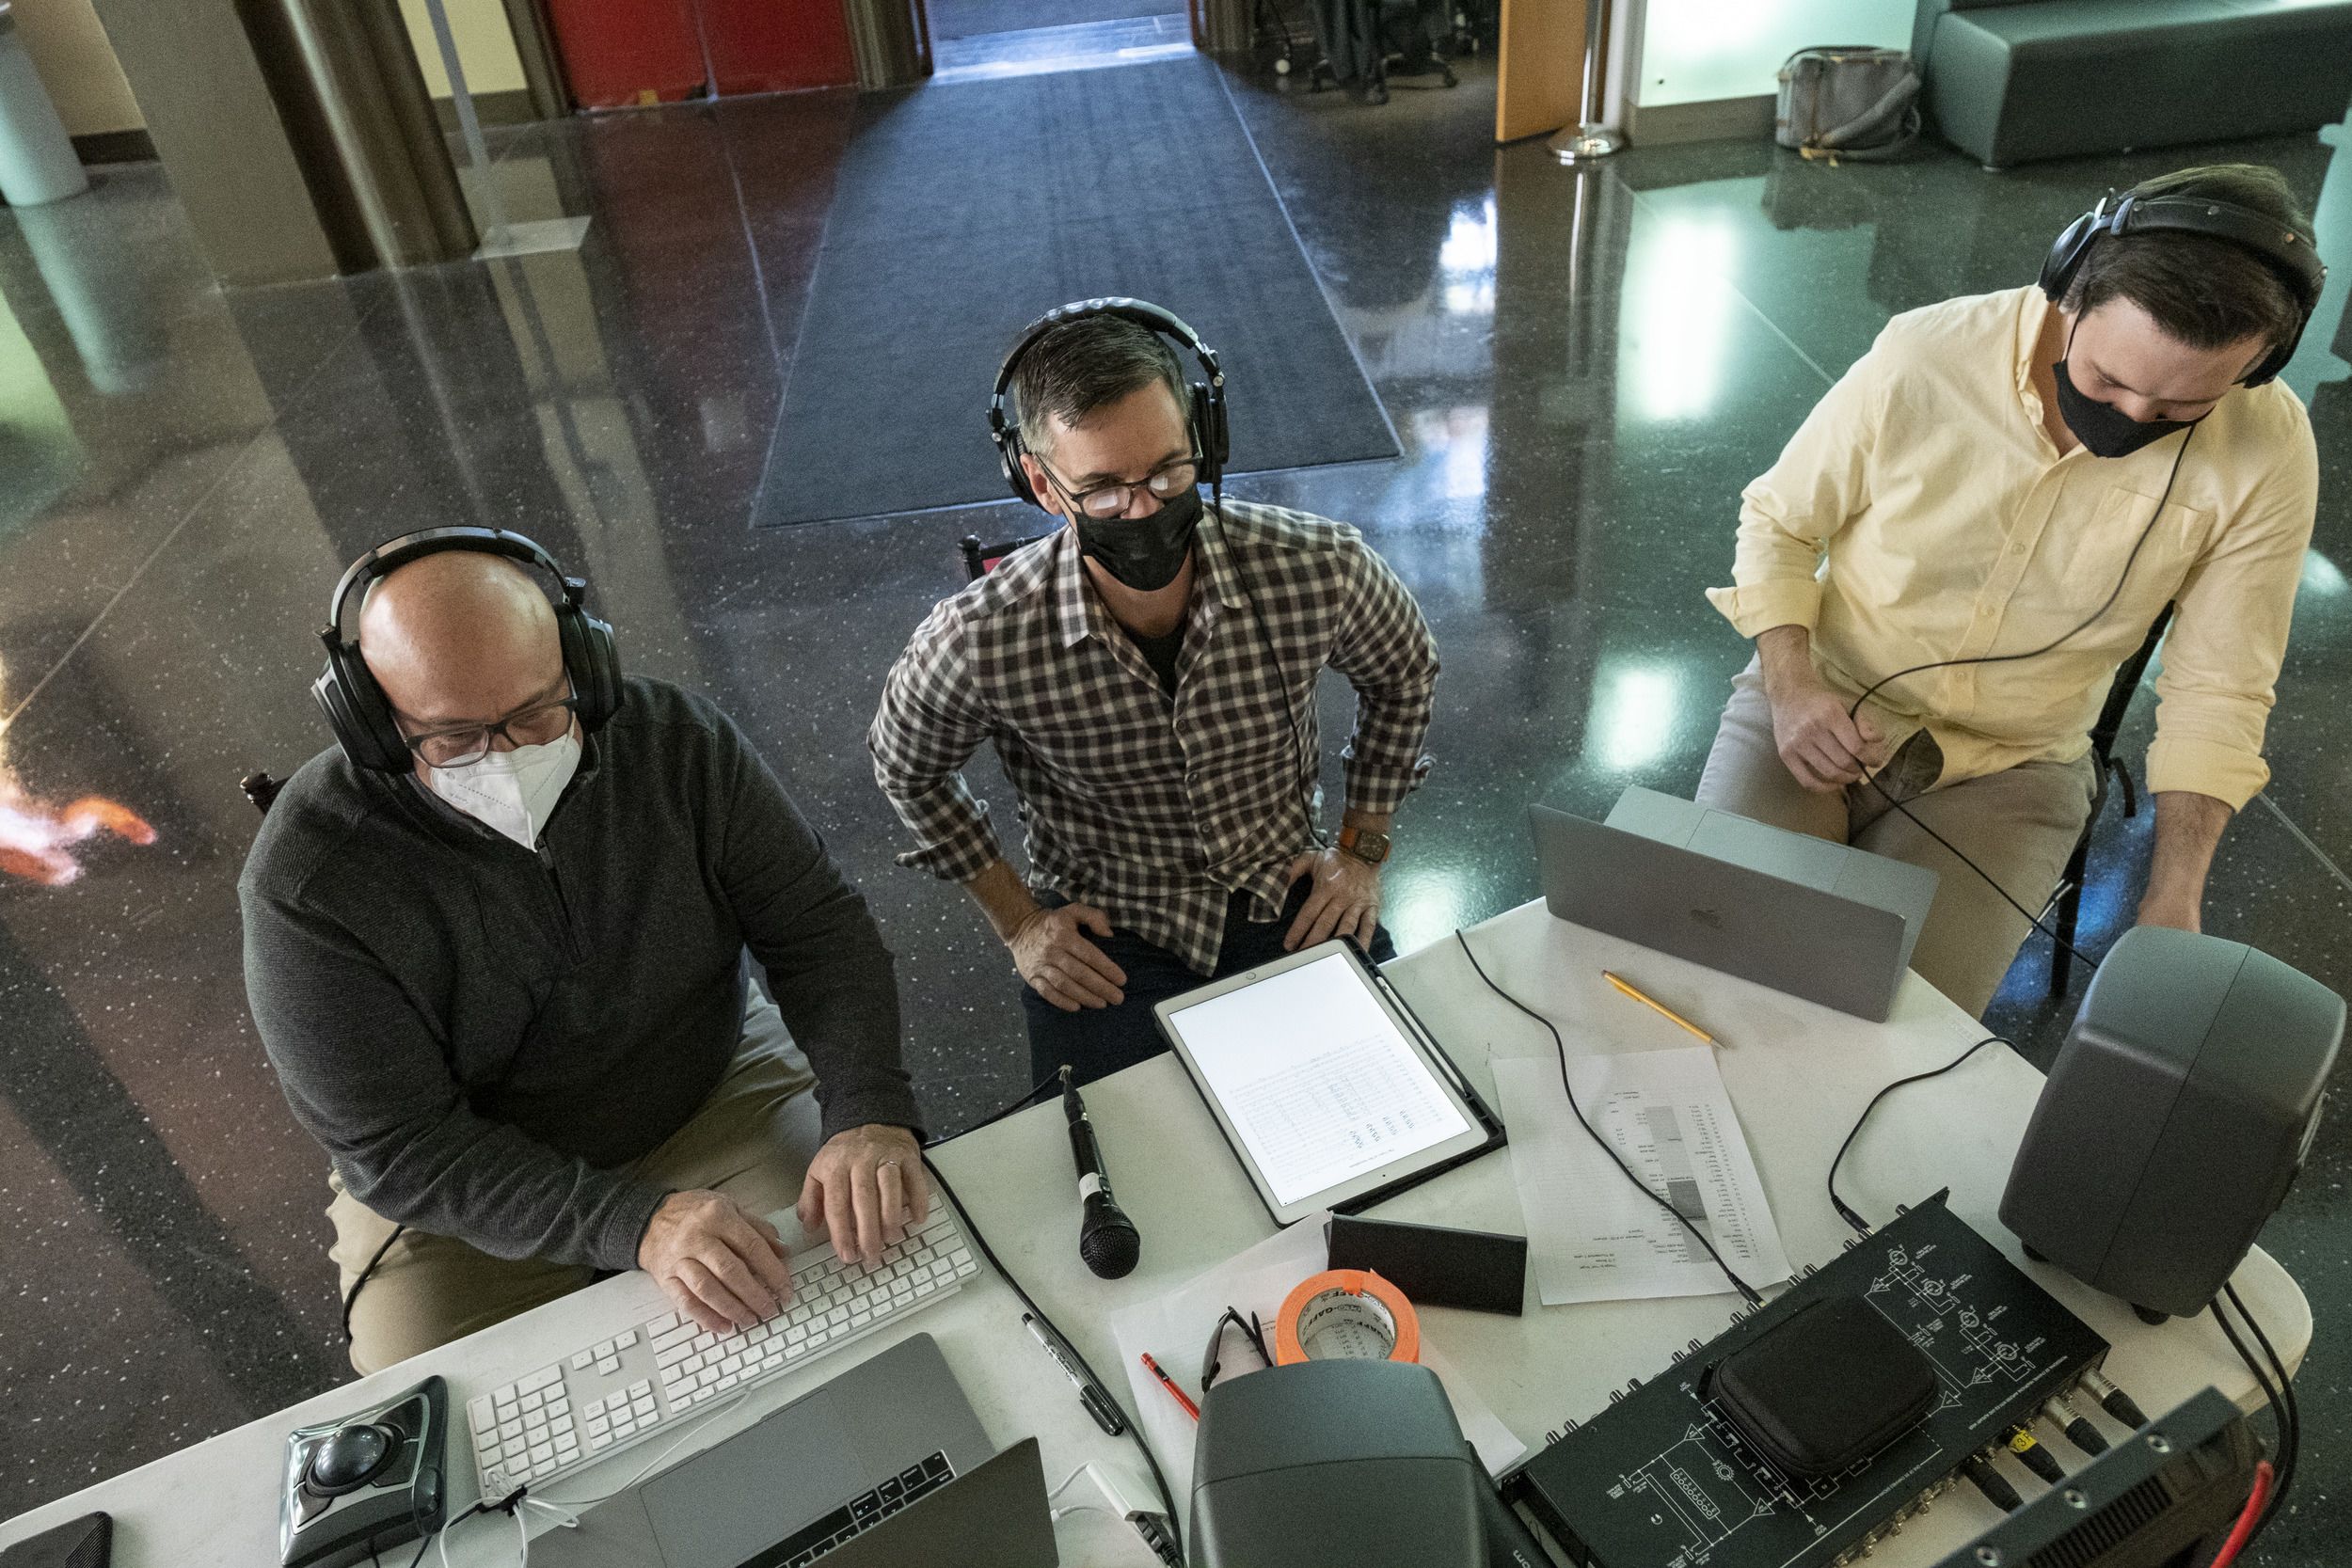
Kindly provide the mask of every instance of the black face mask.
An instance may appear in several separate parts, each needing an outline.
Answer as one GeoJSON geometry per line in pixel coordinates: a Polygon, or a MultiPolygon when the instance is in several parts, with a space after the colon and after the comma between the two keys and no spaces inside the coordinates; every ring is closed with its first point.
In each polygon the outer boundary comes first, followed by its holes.
{"type": "Polygon", "coordinates": [[[1114,578],[1133,590],[1149,593],[1164,588],[1176,578],[1187,559],[1203,507],[1197,487],[1190,487],[1165,501],[1150,516],[1097,519],[1081,515],[1073,521],[1082,553],[1099,562],[1114,578]]]}
{"type": "Polygon", "coordinates": [[[2072,382],[2066,358],[2056,363],[2055,383],[2058,408],[2065,424],[2088,451],[2101,459],[2124,457],[2169,435],[2195,424],[2197,420],[2135,420],[2110,404],[2091,399],[2072,382]]]}
{"type": "Polygon", "coordinates": [[[2059,412],[2066,426],[2094,457],[2118,458],[2131,454],[2168,435],[2193,425],[2197,420],[2135,420],[2112,405],[2091,399],[2072,382],[2068,359],[2078,321],[2069,326],[2065,353],[2055,366],[2055,386],[2059,412]]]}

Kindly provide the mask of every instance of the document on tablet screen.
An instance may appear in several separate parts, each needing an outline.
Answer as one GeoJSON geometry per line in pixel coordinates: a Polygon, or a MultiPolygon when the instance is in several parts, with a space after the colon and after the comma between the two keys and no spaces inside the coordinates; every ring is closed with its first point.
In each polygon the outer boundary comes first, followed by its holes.
{"type": "Polygon", "coordinates": [[[1279,1206],[1295,1203],[1470,1131],[1469,1122],[1344,955],[1336,954],[1182,1009],[1171,1020],[1205,1083],[1232,1122],[1279,1206]]]}

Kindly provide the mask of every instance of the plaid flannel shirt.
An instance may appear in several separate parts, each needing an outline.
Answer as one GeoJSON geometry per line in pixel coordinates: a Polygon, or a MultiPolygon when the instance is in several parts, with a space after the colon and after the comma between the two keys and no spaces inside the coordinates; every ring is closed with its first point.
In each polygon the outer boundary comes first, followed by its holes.
{"type": "Polygon", "coordinates": [[[974,798],[960,770],[983,740],[993,741],[1026,825],[1029,886],[1103,908],[1115,925],[1171,952],[1204,975],[1214,972],[1232,891],[1248,893],[1253,920],[1279,918],[1290,861],[1318,845],[1316,678],[1327,665],[1346,676],[1359,693],[1356,730],[1344,752],[1347,804],[1369,813],[1392,813],[1422,780],[1438,662],[1432,636],[1414,598],[1354,528],[1282,508],[1227,500],[1195,534],[1196,580],[1171,698],[1087,582],[1073,533],[1066,527],[1006,558],[993,572],[933,609],[892,670],[867,738],[878,782],[919,844],[898,862],[967,882],[1002,855],[984,803],[974,798]]]}

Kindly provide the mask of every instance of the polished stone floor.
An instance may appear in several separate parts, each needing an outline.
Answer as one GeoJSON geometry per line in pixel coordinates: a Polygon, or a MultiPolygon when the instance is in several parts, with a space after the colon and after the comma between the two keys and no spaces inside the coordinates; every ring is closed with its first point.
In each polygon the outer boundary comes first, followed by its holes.
{"type": "MultiPolygon", "coordinates": [[[[151,166],[104,170],[87,199],[0,217],[0,826],[94,795],[144,819],[0,872],[0,1516],[262,1413],[339,1378],[321,1157],[288,1119],[243,1004],[233,882],[255,821],[235,783],[251,767],[287,770],[324,743],[307,694],[326,591],[343,562],[393,532],[463,520],[527,531],[587,577],[632,666],[707,691],[746,724],[871,899],[903,961],[916,1080],[934,1128],[972,1121],[1020,1085],[1025,1059],[1011,973],[960,894],[891,864],[899,839],[859,743],[885,666],[928,606],[961,581],[955,540],[1031,527],[1016,507],[754,532],[746,522],[780,408],[852,101],[819,93],[510,132],[497,174],[520,214],[593,214],[580,253],[225,295],[211,285],[165,178],[151,166]]],[[[1446,661],[1430,783],[1402,816],[1388,918],[1407,948],[1534,893],[1521,812],[1531,798],[1594,814],[1630,783],[1688,791],[1743,646],[1700,596],[1726,575],[1736,495],[1892,311],[2029,278],[2049,236],[2104,187],[2212,154],[2273,161],[2316,203],[2339,278],[2352,275],[2352,167],[2311,137],[1986,174],[1956,155],[1830,170],[1750,146],[1637,150],[1578,178],[1531,145],[1493,149],[1491,79],[1473,69],[1459,90],[1290,99],[1237,74],[1232,97],[1406,451],[1399,461],[1256,477],[1235,490],[1359,522],[1422,600],[1446,661]]],[[[2352,380],[2329,351],[2342,282],[2290,377],[2314,405],[2326,489],[2272,736],[2275,786],[2230,832],[2207,925],[2352,987],[2352,380]]],[[[2297,1510],[2264,1560],[2318,1564],[2352,1528],[2351,1121],[2337,1117],[2266,1239],[2312,1295],[2321,1332],[2302,1379],[2310,1433],[2297,1510]]],[[[2103,833],[2082,937],[2095,952],[2130,916],[2146,816],[2103,833]]],[[[2047,957],[2037,945],[2013,972],[1994,1021],[2046,1053],[2067,1015],[2040,1002],[2047,957]]],[[[1249,418],[1249,344],[1225,344],[1236,419],[1249,418]]],[[[874,431],[872,439],[983,438],[978,387],[964,432],[874,431]]],[[[1327,691],[1326,730],[1345,726],[1342,692],[1327,691]]]]}

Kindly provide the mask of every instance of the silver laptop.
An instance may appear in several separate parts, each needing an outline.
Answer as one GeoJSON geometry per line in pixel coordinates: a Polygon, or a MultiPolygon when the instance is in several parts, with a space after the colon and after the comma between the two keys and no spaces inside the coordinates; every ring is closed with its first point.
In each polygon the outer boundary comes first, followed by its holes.
{"type": "Polygon", "coordinates": [[[1529,808],[1548,905],[1553,916],[1870,1020],[1884,1022],[1936,892],[1937,875],[1930,870],[1634,786],[1627,790],[1602,824],[1539,805],[1529,808]]]}
{"type": "Polygon", "coordinates": [[[967,1544],[953,1560],[975,1568],[1051,1568],[1057,1560],[1042,1476],[1033,1439],[997,1455],[932,1338],[919,1333],[867,1359],[748,1429],[637,1485],[580,1512],[579,1528],[552,1529],[532,1539],[532,1560],[565,1568],[789,1568],[838,1560],[863,1562],[910,1527],[924,1539],[961,1539],[967,1544]]]}

